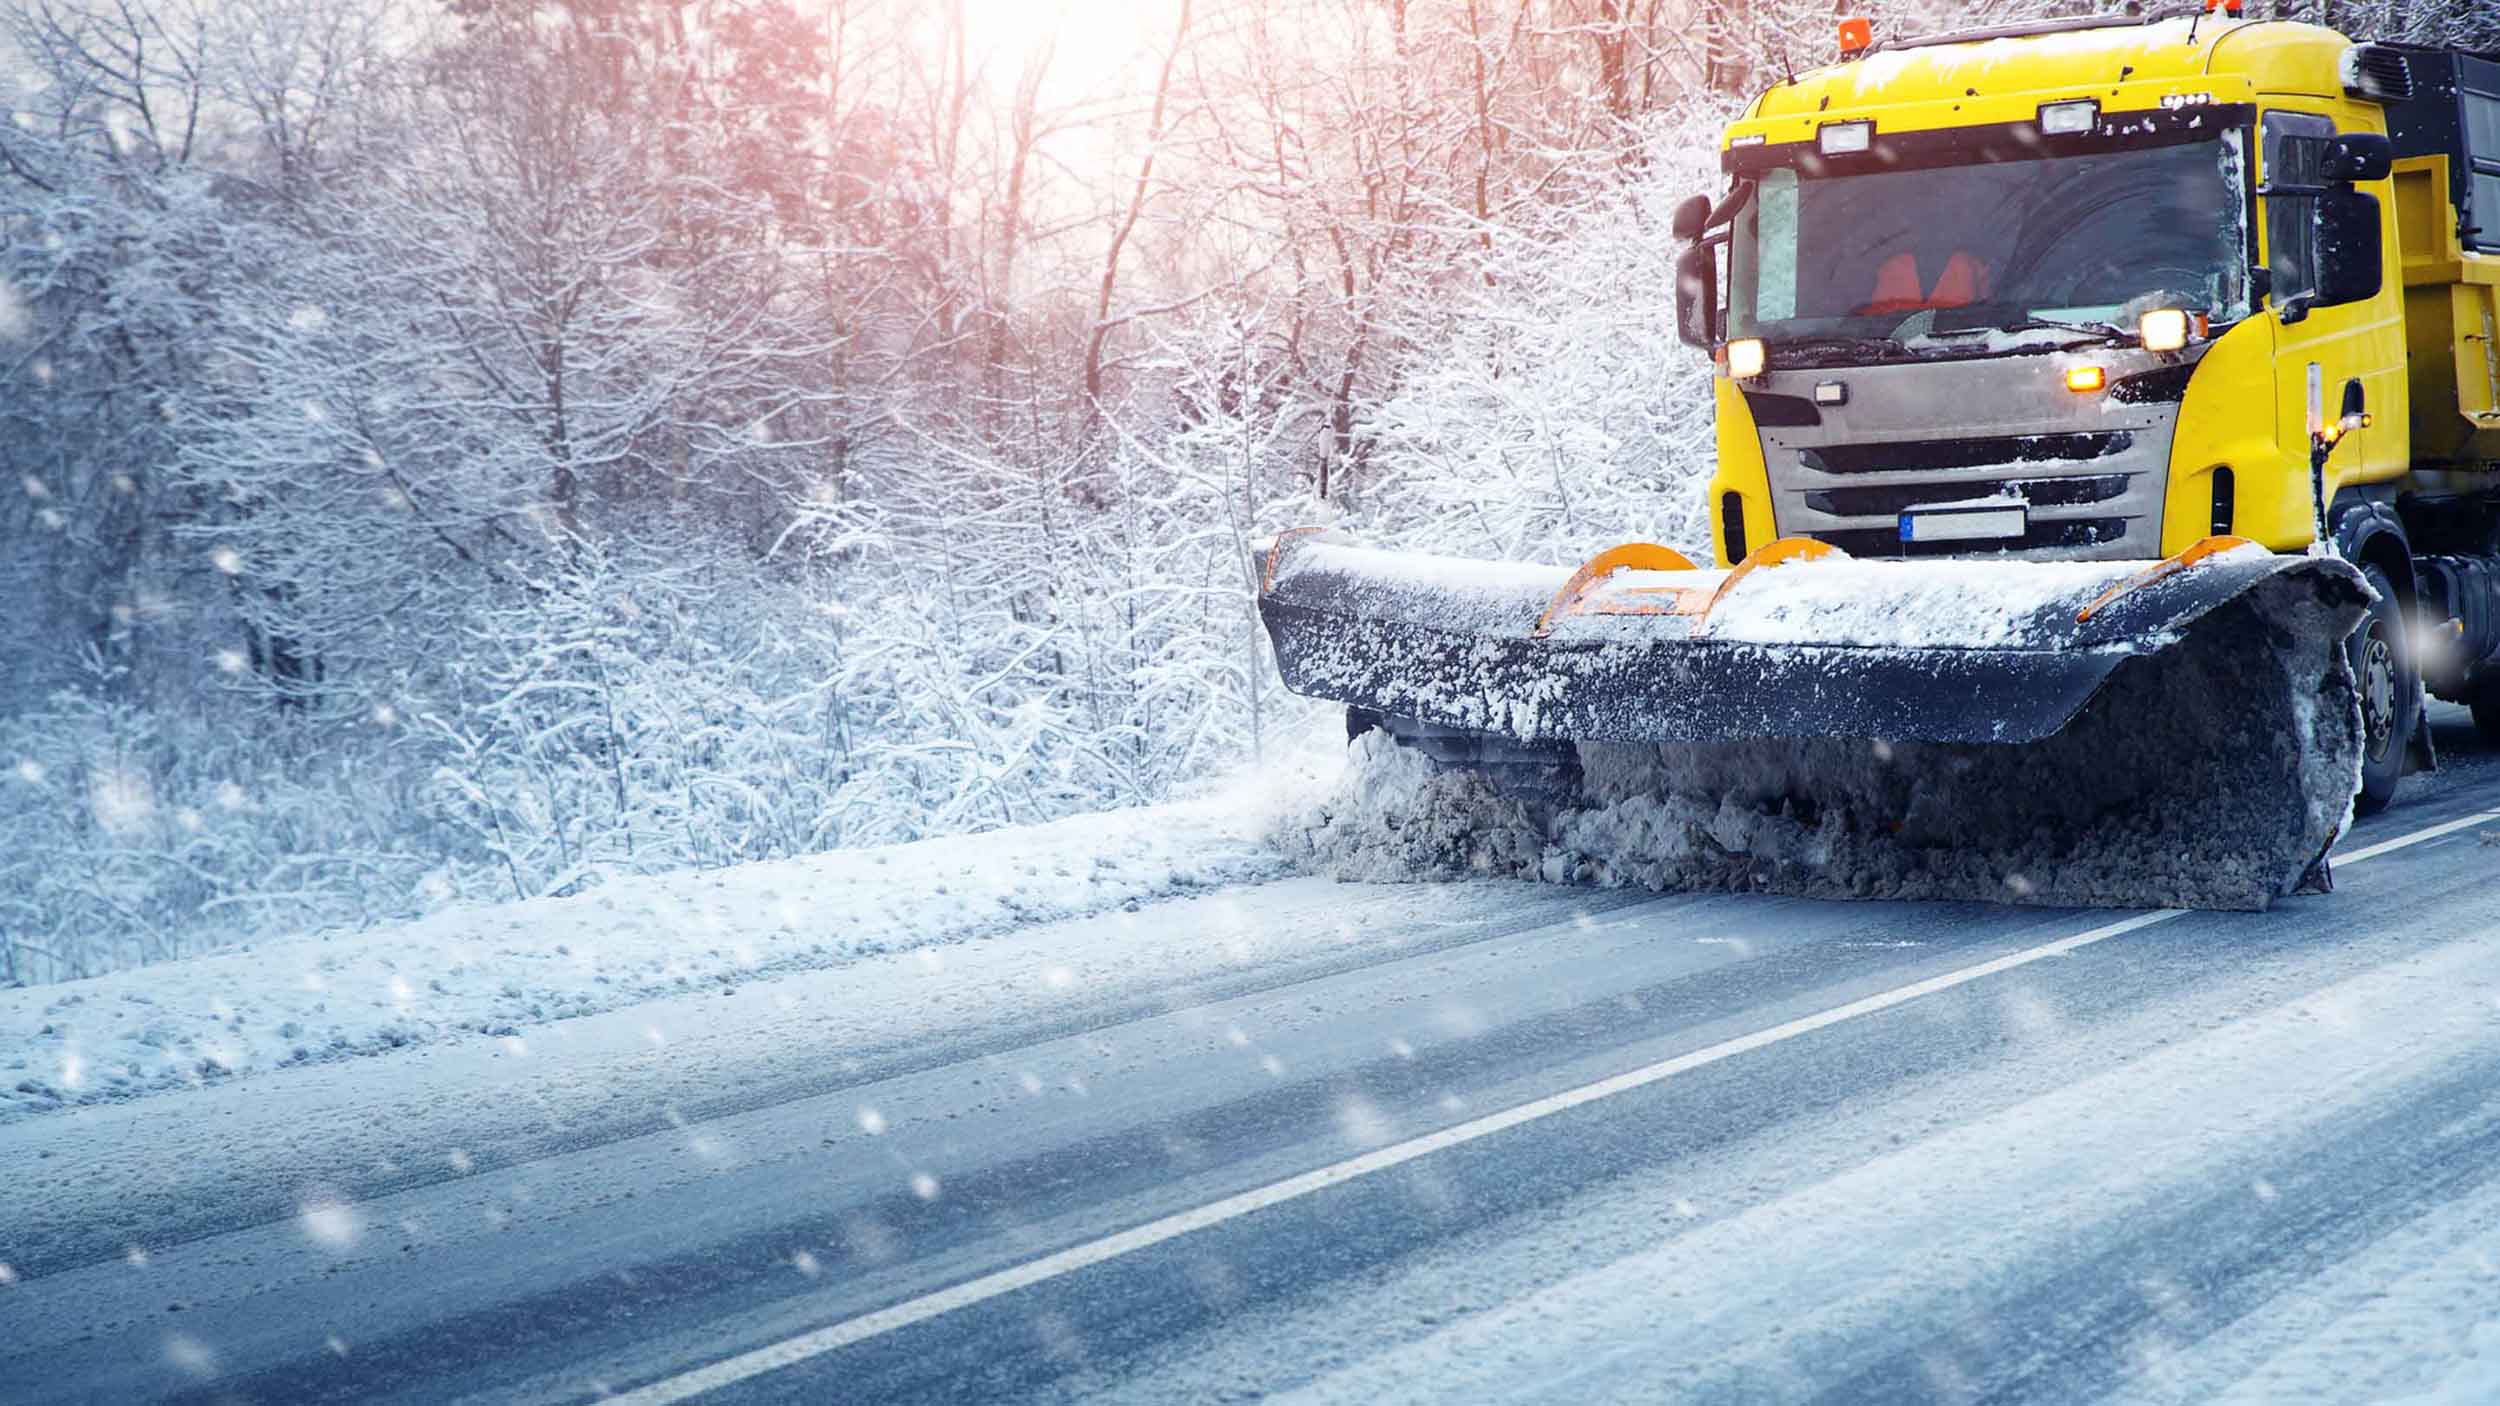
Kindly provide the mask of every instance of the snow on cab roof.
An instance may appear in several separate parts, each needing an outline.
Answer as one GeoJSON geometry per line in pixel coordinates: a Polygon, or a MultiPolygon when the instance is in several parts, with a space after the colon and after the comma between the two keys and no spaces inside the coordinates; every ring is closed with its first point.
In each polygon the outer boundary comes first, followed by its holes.
{"type": "Polygon", "coordinates": [[[1825,66],[1765,90],[1754,107],[1753,120],[1931,103],[1958,102],[1965,110],[1961,121],[1986,121],[1990,100],[2043,92],[2117,97],[2124,88],[2143,94],[2201,84],[2226,75],[2241,79],[2226,86],[2254,91],[2340,93],[2334,65],[2350,41],[2332,30],[2297,22],[2233,19],[2218,15],[2021,32],[2033,27],[2015,26],[1930,36],[1903,36],[1879,44],[1862,59],[1825,66]]]}

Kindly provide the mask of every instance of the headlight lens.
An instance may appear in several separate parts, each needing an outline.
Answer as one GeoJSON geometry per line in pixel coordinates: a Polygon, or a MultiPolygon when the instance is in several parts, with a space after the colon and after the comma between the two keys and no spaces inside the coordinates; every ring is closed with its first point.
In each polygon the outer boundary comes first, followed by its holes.
{"type": "Polygon", "coordinates": [[[1863,153],[1870,148],[1873,126],[1871,120],[1826,124],[1819,129],[1818,138],[1821,151],[1827,155],[1863,153]]]}
{"type": "Polygon", "coordinates": [[[2038,111],[2039,125],[2045,135],[2078,135],[2091,133],[2098,122],[2098,101],[2082,100],[2045,104],[2038,111]]]}
{"type": "Polygon", "coordinates": [[[2189,339],[2192,324],[2188,313],[2180,309],[2155,309],[2143,313],[2139,321],[2139,331],[2145,350],[2157,352],[2181,351],[2189,339]]]}
{"type": "Polygon", "coordinates": [[[1727,363],[1730,376],[1739,380],[1750,379],[1763,374],[1767,359],[1765,344],[1760,339],[1744,339],[1729,343],[1727,347],[1727,363]]]}

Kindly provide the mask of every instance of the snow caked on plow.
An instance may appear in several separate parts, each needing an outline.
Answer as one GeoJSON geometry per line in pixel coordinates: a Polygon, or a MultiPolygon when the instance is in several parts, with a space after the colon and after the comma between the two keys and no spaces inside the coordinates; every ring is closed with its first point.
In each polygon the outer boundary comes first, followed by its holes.
{"type": "Polygon", "coordinates": [[[2349,818],[2364,740],[2344,642],[2370,599],[2357,571],[2333,557],[2286,557],[2218,538],[2167,562],[1853,561],[1815,543],[1778,543],[1730,571],[1694,570],[1661,548],[1617,549],[1578,571],[1411,556],[1288,537],[1266,562],[1261,607],[1288,687],[1347,705],[1356,738],[1348,774],[1332,798],[1288,826],[1287,843],[1315,866],[1354,879],[1474,872],[1667,890],[1740,890],[1842,898],[1973,899],[2058,905],[2256,908],[2325,877],[2320,860],[2349,818]]]}

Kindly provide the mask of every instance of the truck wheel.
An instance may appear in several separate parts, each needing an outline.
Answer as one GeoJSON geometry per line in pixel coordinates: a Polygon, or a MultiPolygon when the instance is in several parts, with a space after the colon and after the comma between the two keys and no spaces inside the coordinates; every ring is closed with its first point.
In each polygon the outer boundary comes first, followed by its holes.
{"type": "Polygon", "coordinates": [[[2363,574],[2377,597],[2363,623],[2348,640],[2346,647],[2362,709],[2364,728],[2362,778],[2355,809],[2364,815],[2386,808],[2396,794],[2420,711],[2420,683],[2404,642],[2399,601],[2390,579],[2380,567],[2363,566],[2363,574]]]}

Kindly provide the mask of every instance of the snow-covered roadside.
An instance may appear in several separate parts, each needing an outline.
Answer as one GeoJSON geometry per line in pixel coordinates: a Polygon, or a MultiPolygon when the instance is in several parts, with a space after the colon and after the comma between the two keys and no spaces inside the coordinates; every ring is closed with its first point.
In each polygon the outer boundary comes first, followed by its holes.
{"type": "Polygon", "coordinates": [[[45,1111],[465,1036],[523,1043],[528,1027],[672,996],[731,989],[752,980],[1134,906],[1149,900],[1284,875],[1289,866],[1264,837],[1279,807],[1295,803],[1300,773],[1271,784],[1238,787],[1189,802],[1078,817],[1038,826],[706,871],[618,879],[584,896],[452,909],[392,928],[274,940],[79,982],[0,991],[0,1123],[45,1111]]]}
{"type": "MultiPolygon", "coordinates": [[[[1163,900],[944,947],[927,946],[528,1028],[516,1041],[458,1037],[366,1059],[310,1063],[174,1092],[0,1123],[0,1182],[13,1192],[0,1213],[0,1264],[23,1276],[293,1214],[301,1205],[370,1198],[446,1178],[489,1177],[502,1201],[570,1205],[719,1171],[733,1143],[740,1161],[807,1155],[819,1139],[756,1138],[738,1130],[805,1102],[838,1133],[860,1130],[859,1109],[885,1100],[865,1089],[951,1064],[977,1064],[1017,1097],[1053,1104],[1132,1096],[1138,1089],[1100,1029],[1157,1012],[1189,1010],[1352,967],[1552,925],[1582,930],[1625,898],[1509,883],[1355,885],[1310,877],[1163,900]],[[563,1152],[608,1150],[547,1182],[563,1152]],[[621,1164],[641,1170],[605,1180],[621,1164]]],[[[1247,1060],[1256,1054],[1201,1018],[1206,1039],[1247,1060]]]]}

